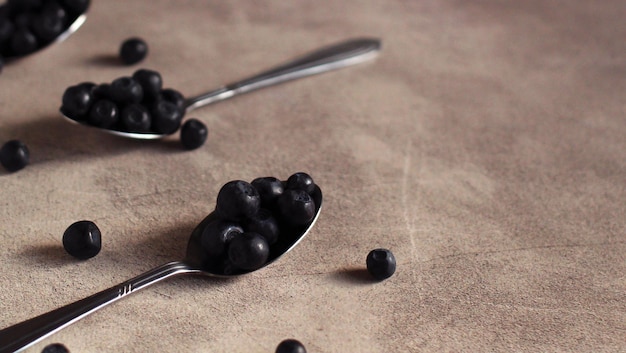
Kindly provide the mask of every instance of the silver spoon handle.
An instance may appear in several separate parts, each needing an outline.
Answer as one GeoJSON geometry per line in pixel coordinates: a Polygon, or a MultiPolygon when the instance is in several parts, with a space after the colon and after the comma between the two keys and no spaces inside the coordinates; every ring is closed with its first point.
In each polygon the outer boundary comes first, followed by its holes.
{"type": "Polygon", "coordinates": [[[365,39],[350,40],[314,51],[309,54],[240,81],[232,83],[213,91],[187,99],[186,106],[187,112],[233,96],[276,84],[357,64],[374,58],[380,50],[381,42],[377,39],[365,39]]]}
{"type": "Polygon", "coordinates": [[[174,275],[186,273],[197,272],[184,263],[180,262],[171,262],[155,268],[127,281],[75,302],[41,315],[11,326],[0,331],[0,353],[11,353],[20,351],[26,348],[51,334],[71,324],[105,306],[142,288],[174,275]]]}

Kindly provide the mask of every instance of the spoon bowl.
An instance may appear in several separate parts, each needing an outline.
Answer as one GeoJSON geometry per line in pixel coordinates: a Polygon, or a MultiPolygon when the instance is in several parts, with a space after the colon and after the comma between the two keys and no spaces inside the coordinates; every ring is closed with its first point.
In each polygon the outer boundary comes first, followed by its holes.
{"type": "MultiPolygon", "coordinates": [[[[231,278],[243,275],[254,271],[240,270],[227,274],[220,268],[213,266],[202,249],[200,242],[201,235],[206,225],[218,217],[215,210],[202,220],[192,232],[189,239],[185,258],[181,261],[170,262],[157,267],[129,280],[88,297],[41,315],[11,326],[0,331],[0,353],[18,352],[28,347],[99,309],[143,288],[175,275],[193,274],[214,277],[231,278]]],[[[285,232],[281,232],[281,240],[272,246],[268,260],[260,269],[272,263],[293,249],[308,233],[318,219],[322,203],[322,192],[317,185],[312,195],[316,206],[315,217],[307,224],[296,227],[291,227],[285,232]]]]}
{"type": "MultiPolygon", "coordinates": [[[[223,86],[211,91],[186,99],[184,105],[185,115],[194,110],[238,95],[292,80],[326,72],[365,62],[371,60],[377,56],[381,47],[381,40],[372,38],[358,38],[345,41],[318,49],[300,57],[245,79],[223,86]]],[[[161,139],[169,134],[131,132],[97,127],[71,118],[64,114],[61,109],[62,116],[70,122],[79,124],[118,136],[134,139],[161,139]]]]}
{"type": "Polygon", "coordinates": [[[85,22],[87,18],[87,14],[86,11],[74,18],[72,22],[59,34],[55,38],[50,41],[45,42],[44,44],[40,46],[34,51],[27,54],[21,55],[17,55],[13,54],[2,56],[6,63],[10,63],[29,56],[39,52],[53,45],[54,44],[58,44],[64,41],[68,38],[80,28],[85,22]]]}

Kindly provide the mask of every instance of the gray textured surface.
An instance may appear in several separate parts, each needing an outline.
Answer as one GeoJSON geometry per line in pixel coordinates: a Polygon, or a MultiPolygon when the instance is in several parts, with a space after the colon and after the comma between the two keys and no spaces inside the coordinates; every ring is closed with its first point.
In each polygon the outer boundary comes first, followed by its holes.
{"type": "Polygon", "coordinates": [[[271,267],[232,282],[193,278],[175,278],[133,295],[52,336],[29,350],[38,353],[47,343],[62,342],[73,352],[272,352],[283,338],[299,338],[310,352],[622,352],[626,350],[626,104],[626,4],[622,1],[352,1],[315,3],[307,1],[131,1],[95,1],[85,26],[65,43],[6,68],[0,77],[0,140],[21,139],[31,148],[32,164],[16,174],[0,173],[0,327],[7,326],[106,288],[159,264],[182,257],[188,233],[213,207],[219,186],[230,180],[269,175],[285,178],[295,171],[308,171],[325,192],[325,208],[314,230],[297,249],[271,267]],[[192,113],[209,126],[209,142],[198,151],[182,152],[175,137],[161,142],[127,141],[66,123],[56,114],[64,87],[83,81],[106,82],[142,67],[160,70],[167,85],[192,95],[247,75],[318,46],[357,35],[383,38],[383,54],[373,63],[263,90],[192,113]],[[63,253],[60,236],[71,222],[92,219],[103,231],[104,248],[97,258],[76,262],[63,253]],[[391,248],[398,260],[398,273],[383,283],[370,283],[361,275],[367,251],[380,246],[391,248]],[[143,64],[124,68],[111,62],[122,40],[132,35],[146,38],[152,50],[143,64]]]}

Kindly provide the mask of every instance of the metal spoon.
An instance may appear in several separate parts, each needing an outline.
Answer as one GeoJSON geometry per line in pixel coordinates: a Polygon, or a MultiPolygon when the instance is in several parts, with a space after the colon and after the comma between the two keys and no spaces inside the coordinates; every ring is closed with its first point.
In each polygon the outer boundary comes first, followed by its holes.
{"type": "MultiPolygon", "coordinates": [[[[1,330],[0,331],[0,353],[10,353],[20,351],[105,306],[134,292],[171,276],[193,274],[227,278],[241,275],[252,271],[243,271],[228,275],[210,267],[200,244],[200,237],[205,226],[216,218],[216,214],[213,212],[199,223],[192,233],[189,240],[185,259],[164,264],[122,283],[83,299],[1,330]]],[[[317,208],[315,216],[308,225],[292,229],[286,234],[281,232],[281,240],[273,246],[268,261],[264,267],[275,261],[295,247],[305,236],[315,223],[319,215],[322,202],[322,193],[317,185],[313,197],[317,208]]]]}
{"type": "Polygon", "coordinates": [[[33,52],[29,53],[25,55],[15,55],[5,56],[4,58],[6,62],[11,62],[20,59],[38,52],[54,44],[60,43],[64,41],[80,28],[83,25],[87,18],[86,12],[77,16],[71,24],[53,40],[38,48],[33,52]]]}
{"type": "MultiPolygon", "coordinates": [[[[245,93],[284,82],[357,64],[373,59],[380,52],[381,42],[377,39],[362,38],[350,40],[316,50],[304,56],[248,78],[232,83],[206,93],[186,99],[184,107],[186,113],[213,103],[245,93]]],[[[68,121],[95,128],[119,136],[137,139],[159,139],[167,136],[166,134],[129,132],[100,128],[80,122],[63,115],[68,121]]]]}

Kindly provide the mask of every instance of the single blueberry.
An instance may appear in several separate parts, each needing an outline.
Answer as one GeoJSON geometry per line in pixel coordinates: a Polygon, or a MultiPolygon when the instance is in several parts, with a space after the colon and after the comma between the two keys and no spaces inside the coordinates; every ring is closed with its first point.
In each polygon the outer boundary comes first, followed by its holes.
{"type": "Polygon", "coordinates": [[[162,100],[155,104],[151,112],[152,118],[152,128],[155,132],[165,134],[171,134],[177,131],[180,127],[183,116],[183,112],[175,104],[162,100]]]}
{"type": "Polygon", "coordinates": [[[303,344],[297,340],[293,339],[287,339],[285,340],[284,340],[277,346],[276,353],[306,353],[306,350],[303,344]]]}
{"type": "Polygon", "coordinates": [[[284,182],[274,177],[261,177],[253,180],[251,183],[257,190],[261,198],[261,206],[267,208],[272,209],[275,205],[278,198],[284,191],[284,182]]]}
{"type": "Polygon", "coordinates": [[[156,71],[144,69],[140,69],[135,71],[132,76],[142,87],[144,95],[144,100],[150,101],[154,101],[159,98],[159,95],[162,89],[162,78],[160,74],[156,71]]]}
{"type": "Polygon", "coordinates": [[[187,150],[192,150],[198,148],[204,144],[207,138],[208,134],[208,130],[205,124],[200,121],[196,119],[188,119],[181,127],[180,137],[183,147],[187,150]]]}
{"type": "Polygon", "coordinates": [[[109,93],[111,97],[116,103],[123,104],[127,104],[138,103],[142,101],[143,97],[143,88],[136,80],[131,77],[121,77],[116,79],[110,84],[109,93]]]}
{"type": "Polygon", "coordinates": [[[68,348],[62,344],[58,343],[53,343],[55,344],[50,344],[44,347],[44,348],[41,353],[68,353],[70,352],[68,348]]]}
{"type": "Polygon", "coordinates": [[[42,0],[6,0],[6,4],[9,8],[11,12],[15,13],[28,12],[37,10],[42,4],[42,0]]]}
{"type": "Polygon", "coordinates": [[[4,144],[0,150],[0,163],[6,170],[10,172],[14,172],[24,168],[29,163],[30,157],[30,153],[26,145],[22,142],[18,140],[10,140],[4,144]]]}
{"type": "Polygon", "coordinates": [[[280,233],[279,225],[277,221],[273,216],[270,210],[261,208],[256,214],[248,219],[245,226],[246,231],[257,233],[264,237],[270,245],[276,243],[279,237],[280,233]]]}
{"type": "Polygon", "coordinates": [[[63,6],[69,11],[75,14],[81,14],[85,12],[88,8],[90,3],[90,0],[61,0],[63,6]]]}
{"type": "Polygon", "coordinates": [[[65,249],[72,256],[82,260],[91,258],[97,255],[101,249],[101,233],[98,227],[92,221],[82,220],[74,223],[67,228],[63,235],[62,241],[65,249]]]}
{"type": "Polygon", "coordinates": [[[185,109],[185,99],[183,95],[178,91],[174,89],[168,88],[167,89],[163,89],[160,93],[160,95],[161,99],[170,102],[174,104],[180,109],[184,111],[185,109]]]}
{"type": "Polygon", "coordinates": [[[278,199],[278,207],[281,217],[287,222],[293,225],[305,225],[312,221],[315,216],[316,206],[312,198],[306,191],[299,189],[287,189],[278,199]]]}
{"type": "Polygon", "coordinates": [[[125,130],[129,132],[146,132],[150,130],[151,122],[151,117],[147,109],[143,105],[139,104],[132,104],[126,107],[121,111],[120,119],[125,130]]]}
{"type": "Polygon", "coordinates": [[[57,16],[57,14],[53,12],[42,12],[35,17],[32,25],[33,31],[37,38],[39,38],[40,42],[45,43],[50,42],[58,37],[65,28],[65,26],[63,18],[57,16]]]}
{"type": "Polygon", "coordinates": [[[64,114],[73,119],[78,120],[83,120],[84,117],[88,112],[93,102],[92,90],[85,86],[80,84],[78,85],[70,86],[65,91],[62,98],[62,110],[64,114]]]}
{"type": "Polygon", "coordinates": [[[67,25],[68,17],[67,11],[61,5],[58,1],[54,0],[48,0],[43,3],[41,10],[41,14],[45,14],[49,15],[54,16],[60,19],[64,25],[64,27],[67,25]]]}
{"type": "Polygon", "coordinates": [[[222,217],[229,220],[238,221],[254,216],[258,211],[260,207],[260,197],[258,192],[251,184],[241,180],[232,180],[223,185],[218,194],[216,204],[216,209],[222,217]]]}
{"type": "Polygon", "coordinates": [[[219,219],[207,224],[200,237],[202,247],[209,256],[213,258],[217,258],[225,254],[226,249],[233,238],[243,233],[244,232],[243,228],[236,223],[219,219]]]}
{"type": "Polygon", "coordinates": [[[38,47],[38,42],[36,36],[27,28],[17,28],[13,34],[11,38],[11,48],[14,54],[19,55],[25,55],[34,52],[38,47]]]}
{"type": "Polygon", "coordinates": [[[3,16],[0,16],[0,44],[4,45],[12,36],[15,30],[15,27],[12,21],[11,21],[7,18],[3,16]]]}
{"type": "Polygon", "coordinates": [[[99,99],[112,99],[111,94],[110,95],[111,88],[110,84],[106,83],[102,83],[95,86],[92,91],[94,98],[99,99]]]}
{"type": "Polygon", "coordinates": [[[310,194],[315,190],[315,184],[311,176],[306,173],[298,172],[290,176],[287,181],[286,186],[287,189],[300,189],[305,191],[310,194]]]}
{"type": "Polygon", "coordinates": [[[252,271],[260,268],[268,261],[270,249],[266,239],[262,236],[256,233],[250,232],[246,232],[232,239],[228,248],[228,258],[234,266],[243,270],[252,271]]]}
{"type": "Polygon", "coordinates": [[[117,105],[113,101],[106,99],[102,99],[96,101],[92,106],[89,112],[87,120],[89,124],[99,127],[104,128],[109,128],[113,126],[117,123],[119,118],[118,109],[117,105]]]}
{"type": "Polygon", "coordinates": [[[147,44],[143,39],[139,38],[129,38],[122,43],[119,54],[120,58],[125,64],[130,65],[137,63],[141,61],[146,57],[148,52],[148,48],[147,44]]]}
{"type": "Polygon", "coordinates": [[[375,249],[369,252],[366,259],[366,266],[368,271],[374,278],[378,280],[382,280],[386,279],[390,277],[394,274],[396,267],[396,260],[394,256],[390,250],[382,248],[378,248],[380,249],[375,249]]]}

